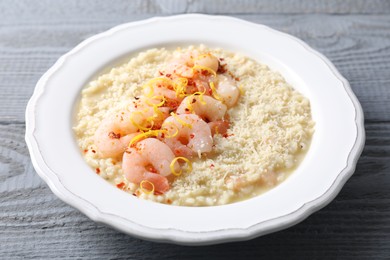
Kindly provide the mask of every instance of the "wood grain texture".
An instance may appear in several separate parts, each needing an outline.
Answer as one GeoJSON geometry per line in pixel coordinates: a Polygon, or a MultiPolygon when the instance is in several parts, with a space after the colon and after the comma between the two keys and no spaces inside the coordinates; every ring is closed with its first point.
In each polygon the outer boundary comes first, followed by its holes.
{"type": "Polygon", "coordinates": [[[390,40],[390,1],[365,1],[361,0],[335,1],[249,1],[168,1],[90,1],[14,1],[6,0],[0,2],[0,232],[0,259],[52,259],[67,258],[111,259],[240,259],[244,257],[250,259],[389,259],[390,253],[390,40]],[[264,24],[299,37],[328,57],[348,80],[363,106],[366,122],[366,144],[355,173],[332,203],[294,227],[250,241],[203,247],[187,247],[155,243],[135,239],[89,219],[76,210],[56,198],[47,186],[39,177],[32,166],[24,139],[25,127],[24,112],[37,80],[60,56],[88,37],[121,23],[138,20],[158,15],[166,15],[184,12],[204,12],[214,14],[230,14],[246,20],[264,24]]]}
{"type": "Polygon", "coordinates": [[[24,19],[33,20],[39,20],[46,22],[48,18],[56,19],[60,17],[70,20],[77,19],[85,19],[89,20],[93,19],[100,20],[103,13],[106,19],[118,20],[120,17],[124,18],[135,14],[168,15],[182,13],[234,14],[303,14],[321,13],[336,14],[386,14],[390,13],[390,2],[386,0],[335,0],[331,1],[325,0],[298,0],[294,1],[288,0],[265,0],[261,1],[251,0],[144,0],[134,0],[130,1],[122,0],[113,0],[109,1],[101,0],[83,0],[85,1],[72,0],[55,2],[50,0],[30,1],[22,0],[3,0],[2,5],[7,8],[1,10],[7,17],[11,17],[11,22],[14,17],[18,17],[22,15],[24,19]]]}
{"type": "Polygon", "coordinates": [[[390,142],[390,123],[370,123],[366,125],[367,139],[365,148],[354,175],[347,183],[337,198],[328,206],[292,228],[249,241],[229,244],[195,248],[153,243],[136,239],[91,221],[76,210],[57,199],[40,179],[31,166],[23,139],[24,131],[24,124],[12,124],[0,126],[1,146],[0,155],[0,255],[8,257],[54,258],[83,257],[100,259],[111,258],[156,259],[167,258],[189,258],[212,257],[212,259],[239,259],[243,254],[250,259],[262,257],[273,258],[282,258],[288,255],[292,259],[312,258],[369,259],[377,259],[390,253],[390,208],[390,195],[387,191],[390,184],[389,172],[390,142]]]}
{"type": "MultiPolygon", "coordinates": [[[[329,58],[346,78],[357,95],[369,120],[385,120],[390,121],[390,108],[389,95],[382,95],[388,88],[390,81],[390,20],[388,15],[377,15],[368,17],[363,15],[336,16],[328,15],[295,15],[291,16],[265,15],[238,15],[237,17],[250,21],[267,25],[279,30],[293,35],[303,40],[315,49],[321,52],[329,58]],[[360,96],[360,91],[364,91],[364,96],[360,96]],[[370,105],[370,109],[365,108],[370,105]]],[[[107,21],[99,23],[79,21],[77,27],[73,24],[60,25],[66,22],[58,18],[59,22],[51,22],[43,25],[32,23],[26,26],[23,22],[16,24],[12,27],[4,26],[0,28],[0,79],[0,88],[4,93],[0,97],[0,120],[4,119],[19,122],[24,120],[25,105],[32,94],[33,88],[40,77],[57,59],[82,41],[92,35],[106,30],[117,24],[113,21],[107,21]]],[[[149,16],[131,17],[138,20],[149,16]]]]}

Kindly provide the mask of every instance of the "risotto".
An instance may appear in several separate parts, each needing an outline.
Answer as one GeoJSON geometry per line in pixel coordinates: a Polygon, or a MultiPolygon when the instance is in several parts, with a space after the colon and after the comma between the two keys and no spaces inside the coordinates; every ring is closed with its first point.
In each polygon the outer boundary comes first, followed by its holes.
{"type": "MultiPolygon", "coordinates": [[[[116,187],[140,198],[167,204],[189,206],[214,206],[236,202],[256,196],[274,187],[286,179],[289,175],[298,166],[309,147],[314,128],[309,100],[290,86],[279,73],[271,70],[266,66],[247,57],[220,49],[213,49],[200,45],[173,50],[165,49],[151,49],[140,53],[124,64],[114,68],[89,83],[82,91],[74,128],[76,139],[86,161],[96,173],[116,187]],[[152,79],[171,76],[165,72],[170,61],[186,53],[210,53],[219,59],[218,74],[224,75],[235,82],[240,94],[234,104],[228,105],[225,117],[229,123],[228,128],[212,134],[212,151],[191,156],[179,174],[168,176],[169,189],[163,192],[154,192],[141,184],[129,180],[123,169],[121,156],[102,156],[96,140],[96,133],[103,123],[105,119],[119,114],[132,102],[138,100],[145,90],[145,84],[152,79]]],[[[206,90],[194,92],[197,98],[206,98],[206,90]]],[[[134,142],[137,138],[131,137],[125,143],[134,142]]],[[[142,128],[137,131],[138,136],[144,132],[142,128]]],[[[215,87],[210,83],[210,94],[215,87]]],[[[151,137],[157,140],[156,136],[151,137]]]]}

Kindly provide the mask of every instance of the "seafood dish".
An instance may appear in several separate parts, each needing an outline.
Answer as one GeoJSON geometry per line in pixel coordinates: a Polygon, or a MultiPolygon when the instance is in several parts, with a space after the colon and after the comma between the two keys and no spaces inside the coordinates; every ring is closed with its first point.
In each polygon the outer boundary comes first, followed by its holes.
{"type": "Polygon", "coordinates": [[[299,165],[309,148],[315,124],[312,118],[309,100],[289,85],[281,75],[266,66],[239,53],[230,52],[226,50],[199,45],[174,49],[156,48],[141,52],[129,59],[127,63],[115,67],[88,83],[82,91],[73,129],[79,146],[85,160],[97,174],[118,188],[140,198],[161,203],[184,206],[212,206],[228,204],[255,197],[275,187],[286,179],[299,165]]]}

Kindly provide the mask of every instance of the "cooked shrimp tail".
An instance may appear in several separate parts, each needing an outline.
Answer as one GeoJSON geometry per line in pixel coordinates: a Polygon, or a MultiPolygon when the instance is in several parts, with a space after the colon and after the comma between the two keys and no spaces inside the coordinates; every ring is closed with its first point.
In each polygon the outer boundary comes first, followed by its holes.
{"type": "MultiPolygon", "coordinates": [[[[172,174],[170,165],[175,158],[175,156],[169,147],[162,142],[154,138],[147,138],[137,143],[134,147],[128,148],[123,155],[122,168],[127,179],[131,182],[138,184],[145,180],[152,183],[156,192],[163,193],[170,189],[167,177],[172,174]]],[[[177,162],[174,166],[176,171],[180,168],[177,162]]]]}

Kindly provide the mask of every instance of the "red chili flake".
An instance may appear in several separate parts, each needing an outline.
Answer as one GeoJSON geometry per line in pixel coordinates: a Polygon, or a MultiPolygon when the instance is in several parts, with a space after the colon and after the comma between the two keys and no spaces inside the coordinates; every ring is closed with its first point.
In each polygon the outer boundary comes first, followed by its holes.
{"type": "Polygon", "coordinates": [[[224,61],[224,58],[219,58],[220,61],[224,61]]]}
{"type": "Polygon", "coordinates": [[[163,133],[161,133],[161,138],[164,138],[165,136],[165,134],[163,133]]]}
{"type": "Polygon", "coordinates": [[[219,65],[217,72],[218,74],[222,74],[226,72],[227,72],[226,65],[227,64],[223,64],[221,65],[220,63],[220,67],[219,65]]]}
{"type": "Polygon", "coordinates": [[[173,111],[169,111],[171,112],[174,112],[176,109],[180,104],[177,100],[169,99],[167,98],[165,102],[165,105],[163,106],[168,107],[173,111]]]}
{"type": "Polygon", "coordinates": [[[211,163],[210,168],[214,168],[215,166],[216,165],[212,164],[211,163]]]}
{"type": "Polygon", "coordinates": [[[188,79],[187,85],[189,86],[193,86],[195,83],[192,79],[188,79]]]}
{"type": "Polygon", "coordinates": [[[137,195],[138,194],[134,193],[132,195],[137,197],[137,195]]]}
{"type": "Polygon", "coordinates": [[[191,103],[192,103],[192,104],[196,102],[196,99],[194,98],[191,103]]]}
{"type": "Polygon", "coordinates": [[[172,202],[170,199],[167,199],[166,203],[169,204],[173,203],[172,202]]]}
{"type": "Polygon", "coordinates": [[[138,97],[137,97],[133,97],[137,100],[141,99],[138,97]]]}
{"type": "Polygon", "coordinates": [[[96,168],[95,171],[97,174],[100,174],[100,168],[96,168]]]}
{"type": "Polygon", "coordinates": [[[131,151],[127,150],[126,149],[125,153],[130,154],[131,154],[131,151]]]}
{"type": "Polygon", "coordinates": [[[166,77],[171,77],[171,74],[166,74],[166,77]]]}
{"type": "Polygon", "coordinates": [[[119,133],[117,134],[112,131],[110,132],[109,132],[108,136],[110,137],[108,138],[115,139],[120,139],[121,138],[121,134],[119,133]]]}
{"type": "Polygon", "coordinates": [[[151,130],[157,130],[161,128],[161,124],[156,124],[152,126],[151,130]]]}
{"type": "Polygon", "coordinates": [[[191,111],[187,108],[185,108],[186,113],[187,112],[189,112],[191,111]]]}
{"type": "Polygon", "coordinates": [[[152,166],[150,166],[146,169],[149,171],[153,173],[157,173],[157,170],[152,166]]]}
{"type": "Polygon", "coordinates": [[[194,134],[190,134],[190,138],[192,139],[196,136],[194,134]]]}
{"type": "Polygon", "coordinates": [[[222,137],[227,138],[231,136],[234,136],[234,134],[228,134],[226,133],[222,135],[224,136],[222,137]]]}
{"type": "Polygon", "coordinates": [[[86,149],[85,148],[84,153],[87,153],[88,151],[88,149],[86,149]]]}
{"type": "Polygon", "coordinates": [[[123,182],[120,183],[115,186],[120,189],[123,189],[125,185],[125,183],[123,182]]]}
{"type": "Polygon", "coordinates": [[[96,153],[96,151],[94,150],[91,151],[94,153],[96,153]]]}
{"type": "Polygon", "coordinates": [[[159,72],[160,76],[164,75],[160,70],[159,72]]]}

